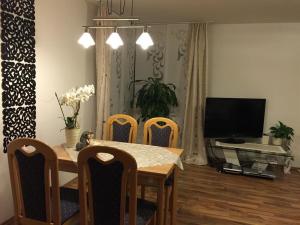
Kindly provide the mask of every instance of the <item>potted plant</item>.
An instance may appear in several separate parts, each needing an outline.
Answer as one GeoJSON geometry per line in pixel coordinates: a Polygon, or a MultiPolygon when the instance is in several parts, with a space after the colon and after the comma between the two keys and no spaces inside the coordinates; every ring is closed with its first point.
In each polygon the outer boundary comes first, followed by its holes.
{"type": "MultiPolygon", "coordinates": [[[[138,122],[141,118],[143,122],[150,118],[157,117],[169,117],[170,111],[170,107],[174,107],[178,106],[178,102],[175,91],[176,87],[174,84],[170,83],[166,84],[160,81],[162,79],[150,77],[146,80],[137,80],[131,83],[137,83],[142,85],[135,95],[136,99],[136,107],[140,109],[141,116],[138,120],[138,122]]],[[[131,107],[134,103],[134,100],[131,101],[131,107]]]]}
{"type": "Polygon", "coordinates": [[[80,104],[87,101],[95,92],[94,87],[93,85],[85,85],[85,86],[77,88],[73,88],[64,94],[59,98],[57,94],[58,93],[55,93],[63,118],[65,125],[66,147],[71,147],[69,148],[75,147],[76,143],[79,141],[80,131],[80,127],[78,121],[78,117],[80,108],[80,104]],[[66,106],[71,107],[72,111],[72,115],[70,116],[65,116],[65,114],[62,106],[66,106]]]}
{"type": "Polygon", "coordinates": [[[272,143],[275,145],[279,145],[286,144],[288,147],[293,139],[294,133],[294,129],[284,124],[280,121],[274,126],[270,127],[270,132],[272,135],[272,143]],[[285,142],[287,143],[282,143],[285,142]]]}

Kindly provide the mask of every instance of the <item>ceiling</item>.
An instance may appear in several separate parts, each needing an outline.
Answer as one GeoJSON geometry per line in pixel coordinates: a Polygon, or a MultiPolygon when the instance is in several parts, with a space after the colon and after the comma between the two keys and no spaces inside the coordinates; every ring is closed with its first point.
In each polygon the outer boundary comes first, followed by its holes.
{"type": "MultiPolygon", "coordinates": [[[[261,23],[284,22],[300,22],[300,0],[134,0],[134,15],[140,17],[143,21],[152,22],[172,23],[181,22],[203,22],[226,23],[261,23]]],[[[118,8],[119,0],[113,0],[114,6],[114,10],[118,8]]],[[[131,4],[131,0],[126,0],[127,9],[129,9],[131,4]]],[[[91,3],[96,4],[96,0],[85,0],[91,3]]],[[[101,1],[106,2],[106,0],[101,1]]]]}

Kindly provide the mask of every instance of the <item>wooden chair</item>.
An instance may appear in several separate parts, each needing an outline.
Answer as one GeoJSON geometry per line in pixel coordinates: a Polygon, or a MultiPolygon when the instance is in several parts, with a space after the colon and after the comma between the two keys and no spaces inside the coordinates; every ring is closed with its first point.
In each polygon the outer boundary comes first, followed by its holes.
{"type": "Polygon", "coordinates": [[[72,223],[78,219],[79,205],[79,198],[78,191],[66,188],[59,188],[58,167],[58,162],[56,154],[51,147],[37,140],[26,138],[20,138],[12,141],[8,146],[8,160],[14,204],[15,218],[15,223],[19,225],[53,225],[68,224],[72,223]]]}
{"type": "Polygon", "coordinates": [[[155,224],[156,204],[139,199],[137,201],[137,165],[135,160],[132,156],[125,152],[114,148],[102,146],[92,146],[84,149],[80,152],[78,157],[79,177],[79,183],[81,218],[81,225],[95,224],[108,225],[140,225],[155,224]],[[111,158],[107,161],[99,153],[109,154],[111,158]],[[130,195],[127,198],[127,189],[130,195]]]}
{"type": "Polygon", "coordinates": [[[128,115],[124,114],[116,114],[109,117],[106,123],[106,132],[107,136],[106,139],[109,140],[123,142],[134,143],[136,142],[137,132],[137,126],[138,128],[137,122],[134,118],[128,115]]]}
{"type": "MultiPolygon", "coordinates": [[[[177,148],[179,128],[177,124],[173,121],[167,118],[161,117],[158,117],[147,120],[144,126],[144,130],[143,143],[146,144],[164,147],[168,147],[177,148]]],[[[165,219],[164,223],[167,224],[167,218],[169,207],[173,205],[170,197],[172,193],[173,179],[173,175],[171,175],[165,183],[165,219]]],[[[146,186],[142,184],[141,189],[141,195],[143,199],[145,198],[146,186]]],[[[174,214],[171,210],[176,210],[172,208],[170,209],[171,213],[171,221],[176,220],[173,218],[174,214]]]]}
{"type": "Polygon", "coordinates": [[[178,125],[173,121],[167,118],[161,117],[158,117],[147,120],[144,125],[143,143],[146,144],[159,146],[164,147],[171,147],[175,148],[177,146],[178,138],[178,125]]]}

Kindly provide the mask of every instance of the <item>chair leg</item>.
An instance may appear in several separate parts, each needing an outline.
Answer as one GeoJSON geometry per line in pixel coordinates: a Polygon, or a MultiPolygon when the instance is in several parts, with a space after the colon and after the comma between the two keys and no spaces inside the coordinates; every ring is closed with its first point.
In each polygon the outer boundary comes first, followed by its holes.
{"type": "Polygon", "coordinates": [[[144,199],[145,199],[146,187],[143,185],[141,185],[141,198],[144,199]]]}
{"type": "Polygon", "coordinates": [[[156,225],[156,216],[157,218],[156,212],[153,216],[153,219],[152,217],[150,225],[156,225]]]}
{"type": "Polygon", "coordinates": [[[173,193],[173,187],[170,187],[170,197],[169,197],[170,211],[174,210],[173,209],[173,197],[172,199],[173,193]]]}

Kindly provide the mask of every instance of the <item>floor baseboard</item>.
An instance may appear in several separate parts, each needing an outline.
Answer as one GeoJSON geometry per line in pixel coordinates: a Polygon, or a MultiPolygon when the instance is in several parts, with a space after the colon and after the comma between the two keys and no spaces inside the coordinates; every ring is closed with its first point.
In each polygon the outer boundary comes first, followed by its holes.
{"type": "Polygon", "coordinates": [[[11,217],[11,218],[4,222],[5,223],[0,224],[1,225],[14,225],[14,217],[11,217]]]}

